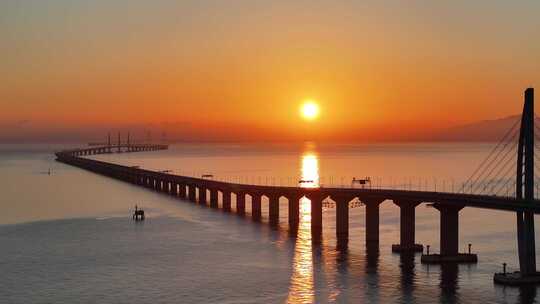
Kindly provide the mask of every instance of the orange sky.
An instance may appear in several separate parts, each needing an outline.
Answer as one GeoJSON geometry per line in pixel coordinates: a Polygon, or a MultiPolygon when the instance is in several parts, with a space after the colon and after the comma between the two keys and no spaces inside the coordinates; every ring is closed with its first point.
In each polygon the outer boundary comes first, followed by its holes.
{"type": "Polygon", "coordinates": [[[478,120],[497,118],[519,113],[525,87],[540,84],[540,39],[538,35],[540,3],[533,1],[510,2],[496,1],[455,1],[451,4],[412,2],[408,3],[368,1],[357,4],[346,1],[215,1],[181,1],[174,3],[167,1],[74,1],[0,2],[0,31],[6,47],[0,48],[0,104],[0,140],[76,138],[78,132],[85,137],[95,137],[108,130],[153,124],[174,126],[166,130],[172,136],[205,140],[235,139],[286,140],[320,139],[329,140],[414,138],[426,131],[478,120]],[[307,97],[319,101],[322,115],[318,121],[307,123],[298,116],[298,105],[307,97]],[[190,126],[180,132],[177,126],[190,126]]]}

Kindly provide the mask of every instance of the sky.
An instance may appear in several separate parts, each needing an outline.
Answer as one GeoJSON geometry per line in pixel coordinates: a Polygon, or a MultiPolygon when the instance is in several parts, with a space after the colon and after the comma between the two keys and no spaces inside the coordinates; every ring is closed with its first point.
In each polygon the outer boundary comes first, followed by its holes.
{"type": "Polygon", "coordinates": [[[253,140],[264,141],[300,140],[343,141],[415,140],[429,133],[457,125],[518,114],[521,110],[524,88],[532,86],[540,87],[540,1],[269,1],[247,0],[198,1],[80,0],[5,0],[0,3],[0,142],[86,140],[104,138],[106,133],[130,130],[139,137],[150,129],[155,135],[165,132],[171,139],[191,141],[253,140]],[[320,117],[307,122],[299,116],[299,106],[306,99],[316,100],[320,107],[320,117]]]}

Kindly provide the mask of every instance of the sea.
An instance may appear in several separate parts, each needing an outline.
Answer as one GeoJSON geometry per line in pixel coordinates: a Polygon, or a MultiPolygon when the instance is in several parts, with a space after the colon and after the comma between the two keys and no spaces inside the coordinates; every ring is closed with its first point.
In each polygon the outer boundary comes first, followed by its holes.
{"type": "MultiPolygon", "coordinates": [[[[46,144],[2,144],[0,148],[0,303],[536,303],[539,296],[537,287],[506,287],[493,284],[493,274],[501,271],[505,262],[509,272],[518,270],[515,213],[466,207],[459,214],[460,251],[467,251],[469,243],[479,259],[477,264],[437,266],[420,264],[420,254],[399,255],[391,253],[391,245],[399,242],[399,209],[391,200],[382,203],[380,215],[380,243],[378,248],[367,248],[365,241],[365,209],[360,205],[351,205],[349,244],[346,250],[337,246],[335,235],[335,210],[330,204],[323,209],[323,242],[312,242],[310,228],[310,203],[305,197],[301,201],[301,220],[299,230],[294,233],[288,230],[286,201],[280,201],[280,225],[274,228],[269,225],[267,204],[263,201],[263,221],[259,223],[251,221],[249,200],[245,217],[213,209],[57,162],[53,152],[76,145],[46,144]],[[145,222],[135,222],[130,218],[135,205],[145,210],[147,216],[145,222]]],[[[306,179],[320,187],[351,187],[353,178],[371,180],[365,187],[426,190],[456,192],[493,149],[494,143],[414,143],[336,144],[308,142],[304,143],[173,143],[167,151],[110,154],[90,156],[101,160],[189,176],[211,175],[213,179],[242,183],[274,185],[295,185],[306,179]]],[[[416,207],[416,242],[430,246],[431,253],[439,250],[439,212],[426,203],[416,207]]],[[[503,187],[502,194],[512,190],[503,187]]]]}

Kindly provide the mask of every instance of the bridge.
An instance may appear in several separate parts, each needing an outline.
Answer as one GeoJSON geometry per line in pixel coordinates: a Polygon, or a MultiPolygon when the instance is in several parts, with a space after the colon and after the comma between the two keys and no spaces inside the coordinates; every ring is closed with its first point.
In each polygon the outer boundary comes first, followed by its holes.
{"type": "Polygon", "coordinates": [[[113,153],[132,152],[138,152],[151,151],[164,150],[168,149],[168,145],[160,144],[119,144],[115,145],[112,145],[83,148],[65,150],[61,152],[57,153],[57,155],[61,153],[70,155],[74,157],[94,155],[101,154],[113,153]]]}
{"type": "Polygon", "coordinates": [[[232,211],[233,194],[237,214],[246,215],[246,197],[251,197],[251,216],[254,221],[261,221],[263,200],[268,202],[269,224],[275,226],[279,224],[280,199],[288,200],[288,223],[292,231],[298,229],[300,198],[309,198],[311,206],[311,231],[314,240],[320,240],[322,233],[324,201],[330,199],[335,202],[336,222],[336,237],[340,246],[346,246],[349,235],[349,204],[359,200],[365,207],[366,243],[379,246],[379,205],[389,199],[400,208],[400,243],[393,246],[393,250],[399,252],[423,251],[423,246],[415,243],[415,208],[421,204],[428,204],[440,212],[440,254],[423,254],[421,261],[427,263],[464,262],[477,262],[476,254],[458,252],[459,236],[459,211],[466,207],[470,207],[510,211],[516,214],[518,249],[520,272],[512,274],[495,274],[495,281],[504,284],[539,283],[540,279],[536,271],[534,224],[534,214],[540,213],[540,201],[534,197],[535,179],[535,145],[535,130],[540,130],[535,124],[534,105],[534,90],[530,88],[525,91],[525,103],[522,116],[508,132],[456,193],[446,192],[385,189],[369,189],[326,187],[303,187],[256,185],[230,182],[178,175],[100,161],[80,156],[124,151],[133,152],[168,149],[167,145],[142,145],[120,144],[120,139],[116,146],[109,145],[56,152],[58,161],[97,173],[171,195],[178,198],[214,208],[221,208],[226,212],[232,211]],[[516,190],[510,195],[499,194],[510,184],[516,190]]]}

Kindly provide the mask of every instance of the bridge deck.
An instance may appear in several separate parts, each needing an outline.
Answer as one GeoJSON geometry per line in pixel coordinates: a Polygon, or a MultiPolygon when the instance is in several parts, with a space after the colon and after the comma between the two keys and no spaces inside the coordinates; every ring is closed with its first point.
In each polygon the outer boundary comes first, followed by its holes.
{"type": "MultiPolygon", "coordinates": [[[[132,167],[85,158],[78,155],[84,155],[83,151],[103,151],[106,147],[93,147],[93,148],[69,150],[56,153],[58,162],[59,161],[111,176],[120,176],[124,179],[128,180],[138,177],[147,177],[177,184],[190,185],[223,191],[227,191],[239,193],[255,194],[268,196],[273,195],[288,197],[307,197],[330,198],[338,202],[356,199],[363,201],[382,201],[386,200],[403,201],[412,201],[422,203],[448,204],[480,208],[511,211],[532,211],[540,214],[540,200],[518,200],[506,197],[456,193],[386,189],[369,189],[324,187],[310,188],[282,186],[254,185],[226,182],[159,172],[145,169],[132,167]]],[[[166,145],[132,145],[156,150],[167,149],[166,145]]]]}

